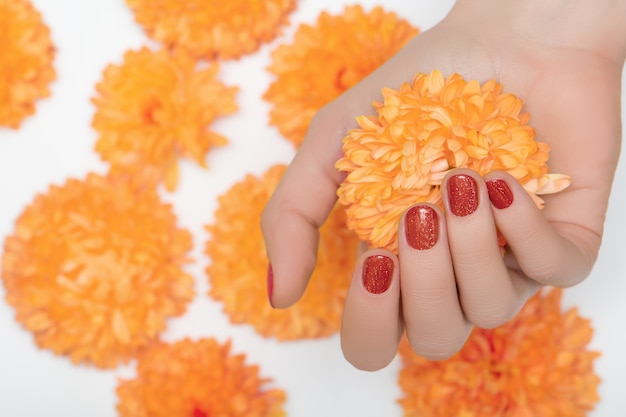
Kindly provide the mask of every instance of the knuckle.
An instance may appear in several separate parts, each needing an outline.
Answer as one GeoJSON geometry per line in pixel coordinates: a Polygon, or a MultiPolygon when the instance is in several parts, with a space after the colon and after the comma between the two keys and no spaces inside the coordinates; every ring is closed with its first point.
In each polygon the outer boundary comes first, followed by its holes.
{"type": "Polygon", "coordinates": [[[513,303],[499,303],[495,304],[485,304],[482,308],[467,312],[466,313],[468,320],[479,328],[492,329],[501,326],[512,318],[515,313],[515,310],[512,306],[513,303]]]}
{"type": "Polygon", "coordinates": [[[557,283],[561,279],[561,268],[558,267],[559,263],[552,258],[543,260],[539,257],[537,257],[531,262],[524,263],[521,267],[526,276],[540,283],[547,284],[557,283]]]}
{"type": "Polygon", "coordinates": [[[412,341],[409,337],[409,343],[413,351],[417,354],[429,360],[443,360],[448,359],[456,354],[463,346],[468,337],[466,335],[462,337],[454,336],[443,336],[438,337],[434,336],[420,338],[416,341],[412,341]]]}

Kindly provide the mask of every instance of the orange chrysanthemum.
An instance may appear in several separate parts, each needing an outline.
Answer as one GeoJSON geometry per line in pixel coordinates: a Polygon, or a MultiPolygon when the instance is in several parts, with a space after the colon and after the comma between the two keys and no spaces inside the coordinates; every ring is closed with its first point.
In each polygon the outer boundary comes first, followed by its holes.
{"type": "Polygon", "coordinates": [[[235,101],[236,88],[226,86],[217,79],[218,65],[213,65],[206,69],[197,70],[195,60],[181,53],[171,54],[165,50],[154,52],[144,47],[137,51],[128,51],[121,66],[111,65],[106,68],[103,79],[96,87],[99,95],[92,100],[97,108],[93,120],[93,126],[99,134],[96,150],[104,160],[110,163],[112,172],[128,174],[150,184],[163,180],[168,190],[174,190],[178,180],[178,157],[189,157],[205,168],[205,156],[211,147],[226,144],[226,138],[206,129],[217,117],[233,113],[237,108],[235,101]]]}
{"type": "Polygon", "coordinates": [[[25,117],[35,113],[35,101],[50,95],[49,84],[57,77],[53,65],[55,49],[50,38],[49,30],[42,20],[40,14],[28,0],[0,0],[0,126],[7,126],[13,128],[18,128],[25,117]]]}
{"type": "Polygon", "coordinates": [[[317,111],[349,88],[363,79],[398,51],[407,41],[419,32],[407,22],[377,6],[367,14],[360,5],[346,7],[342,15],[332,16],[325,12],[320,15],[315,26],[301,25],[298,29],[292,44],[279,46],[273,53],[269,71],[277,77],[271,85],[263,97],[273,105],[270,115],[270,123],[277,126],[282,134],[297,147],[301,144],[312,118],[317,111]]]}
{"type": "Polygon", "coordinates": [[[579,316],[575,308],[563,313],[561,309],[562,290],[556,289],[532,297],[519,314],[507,324],[493,330],[475,329],[463,349],[449,360],[430,361],[414,354],[404,338],[399,351],[404,362],[398,381],[405,396],[399,401],[404,409],[404,417],[434,417],[447,416],[470,417],[554,417],[559,416],[584,417],[599,399],[597,391],[600,379],[593,371],[593,362],[600,354],[587,350],[593,331],[589,321],[579,316]]]}
{"type": "Polygon", "coordinates": [[[255,51],[264,43],[271,41],[280,33],[281,27],[288,23],[288,15],[296,8],[296,0],[190,0],[186,1],[172,0],[125,0],[133,11],[137,22],[142,25],[148,35],[171,49],[183,49],[195,57],[212,60],[218,58],[227,59],[236,58],[255,51]]]}
{"type": "Polygon", "coordinates": [[[337,332],[340,327],[343,306],[355,262],[358,245],[358,238],[345,227],[345,210],[335,209],[321,229],[317,265],[306,292],[300,301],[288,310],[274,309],[269,304],[265,285],[268,268],[266,251],[259,224],[262,211],[284,172],[286,166],[278,165],[271,168],[260,178],[249,175],[219,198],[219,207],[215,214],[215,223],[207,227],[211,237],[206,246],[206,253],[212,260],[206,271],[211,285],[210,296],[224,303],[224,308],[233,323],[247,323],[252,325],[258,333],[266,337],[275,337],[279,340],[288,340],[325,337],[337,332]]]}
{"type": "Polygon", "coordinates": [[[202,339],[195,341],[185,339],[173,344],[158,344],[139,357],[137,369],[137,378],[130,380],[122,381],[116,390],[119,400],[117,409],[121,417],[241,417],[282,417],[286,415],[282,408],[285,401],[285,394],[282,390],[264,388],[272,380],[259,377],[259,367],[245,364],[245,354],[233,355],[230,351],[230,342],[221,345],[213,339],[202,339]]]}
{"type": "Polygon", "coordinates": [[[475,81],[466,82],[460,75],[454,74],[445,79],[439,71],[433,71],[430,75],[418,73],[411,84],[404,84],[400,90],[383,89],[384,103],[374,103],[378,116],[361,116],[356,119],[360,128],[350,131],[343,143],[344,155],[335,166],[348,174],[338,191],[340,203],[346,206],[349,227],[372,246],[386,248],[397,253],[397,233],[400,216],[410,206],[419,202],[428,202],[442,205],[440,184],[447,172],[455,168],[471,168],[482,175],[495,170],[506,171],[519,181],[541,207],[542,201],[535,195],[558,192],[570,184],[570,177],[558,174],[548,174],[547,164],[549,145],[534,140],[535,130],[528,125],[529,115],[521,112],[522,101],[512,94],[503,94],[501,85],[492,80],[482,85],[475,81]]]}
{"type": "Polygon", "coordinates": [[[102,368],[111,368],[130,359],[141,349],[154,342],[166,326],[166,319],[183,313],[194,292],[192,278],[182,270],[192,245],[191,233],[176,228],[176,220],[170,206],[162,203],[154,190],[138,192],[123,181],[91,174],[83,181],[70,179],[61,187],[52,186],[46,194],[37,196],[18,218],[14,234],[6,239],[2,261],[2,278],[6,291],[6,301],[16,309],[16,319],[33,334],[38,345],[60,355],[69,355],[74,363],[90,363],[102,368]]]}

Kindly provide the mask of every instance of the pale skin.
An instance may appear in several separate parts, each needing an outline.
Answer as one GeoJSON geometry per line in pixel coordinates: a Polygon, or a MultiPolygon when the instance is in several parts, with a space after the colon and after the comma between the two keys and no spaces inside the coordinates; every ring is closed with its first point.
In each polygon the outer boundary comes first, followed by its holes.
{"type": "Polygon", "coordinates": [[[411,40],[401,51],[370,76],[319,111],[310,126],[307,136],[263,213],[261,224],[273,273],[272,306],[285,309],[297,301],[304,292],[315,265],[319,229],[337,200],[336,191],[345,174],[334,169],[340,155],[342,139],[360,114],[372,114],[371,101],[381,99],[381,87],[397,88],[418,72],[429,73],[436,68],[446,75],[454,73],[483,82],[493,78],[524,101],[524,111],[529,113],[538,138],[551,146],[549,165],[551,171],[571,175],[572,185],[563,192],[544,197],[546,207],[541,211],[514,178],[502,172],[492,172],[483,177],[470,170],[456,170],[448,174],[443,184],[444,212],[436,208],[439,233],[433,248],[418,251],[406,243],[404,220],[400,221],[398,256],[382,249],[366,249],[358,259],[345,307],[340,341],[346,359],[359,369],[376,370],[385,367],[394,358],[401,335],[406,332],[413,351],[429,359],[444,359],[456,353],[463,345],[473,326],[493,328],[511,319],[534,293],[544,285],[563,287],[577,285],[589,275],[601,243],[606,210],[621,143],[621,74],[626,54],[626,0],[525,0],[460,0],[439,24],[411,40]],[[460,173],[472,176],[478,185],[478,209],[469,215],[460,217],[450,213],[446,184],[449,178],[460,173]],[[369,257],[380,253],[392,259],[394,265],[390,287],[380,295],[367,292],[362,279],[363,262],[369,257]],[[501,210],[490,203],[485,182],[496,179],[504,180],[513,194],[513,204],[501,210]],[[510,245],[503,259],[495,237],[496,226],[510,245]]]}

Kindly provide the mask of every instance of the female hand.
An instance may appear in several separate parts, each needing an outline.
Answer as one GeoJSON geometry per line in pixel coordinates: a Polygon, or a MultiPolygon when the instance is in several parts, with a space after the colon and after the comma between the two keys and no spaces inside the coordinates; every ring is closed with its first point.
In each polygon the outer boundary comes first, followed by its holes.
{"type": "Polygon", "coordinates": [[[336,191],[344,176],[334,168],[341,153],[342,140],[358,115],[372,113],[371,101],[381,99],[381,87],[397,88],[418,72],[428,73],[436,68],[447,75],[455,72],[481,83],[493,78],[523,100],[538,139],[551,145],[550,170],[572,176],[572,185],[564,191],[545,198],[546,207],[540,212],[521,186],[504,172],[493,172],[483,178],[468,169],[451,172],[442,185],[446,212],[425,204],[409,209],[400,223],[400,249],[397,257],[381,249],[368,250],[360,256],[346,301],[342,331],[342,348],[347,359],[360,369],[375,370],[386,366],[396,354],[398,341],[405,330],[415,352],[431,359],[447,358],[460,350],[473,325],[492,328],[509,320],[541,285],[570,286],[582,281],[590,272],[600,247],[604,218],[621,142],[620,83],[626,48],[626,31],[618,17],[626,15],[626,2],[585,0],[574,5],[562,0],[548,4],[539,0],[520,3],[509,0],[460,0],[441,23],[414,38],[396,55],[366,79],[320,110],[310,125],[307,136],[264,211],[261,224],[273,272],[271,300],[274,307],[285,308],[296,302],[305,290],[316,261],[318,230],[336,202],[336,191]],[[496,242],[496,225],[507,240],[511,250],[503,259],[496,242]]]}

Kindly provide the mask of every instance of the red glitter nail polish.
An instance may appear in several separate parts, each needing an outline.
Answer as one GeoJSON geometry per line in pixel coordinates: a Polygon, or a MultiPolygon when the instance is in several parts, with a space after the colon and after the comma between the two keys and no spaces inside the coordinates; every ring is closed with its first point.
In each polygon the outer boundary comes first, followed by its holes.
{"type": "Polygon", "coordinates": [[[513,194],[508,185],[504,180],[499,179],[495,179],[486,182],[488,193],[490,200],[494,207],[500,209],[504,209],[510,206],[513,202],[513,194]]]}
{"type": "Polygon", "coordinates": [[[448,196],[450,209],[453,214],[457,216],[462,217],[472,214],[478,209],[478,187],[476,181],[472,176],[464,174],[459,174],[453,176],[448,179],[447,184],[448,196]]]}
{"type": "Polygon", "coordinates": [[[365,288],[370,294],[382,294],[389,288],[392,279],[394,264],[392,259],[383,255],[374,255],[369,257],[365,260],[363,268],[362,281],[365,288]]]}
{"type": "Polygon", "coordinates": [[[270,305],[274,308],[273,301],[272,302],[273,290],[273,271],[271,263],[268,264],[267,277],[267,289],[268,297],[270,305]]]}
{"type": "Polygon", "coordinates": [[[407,242],[412,248],[420,250],[430,249],[437,243],[439,235],[439,226],[437,213],[431,206],[415,206],[407,211],[405,218],[405,234],[407,242]]]}

